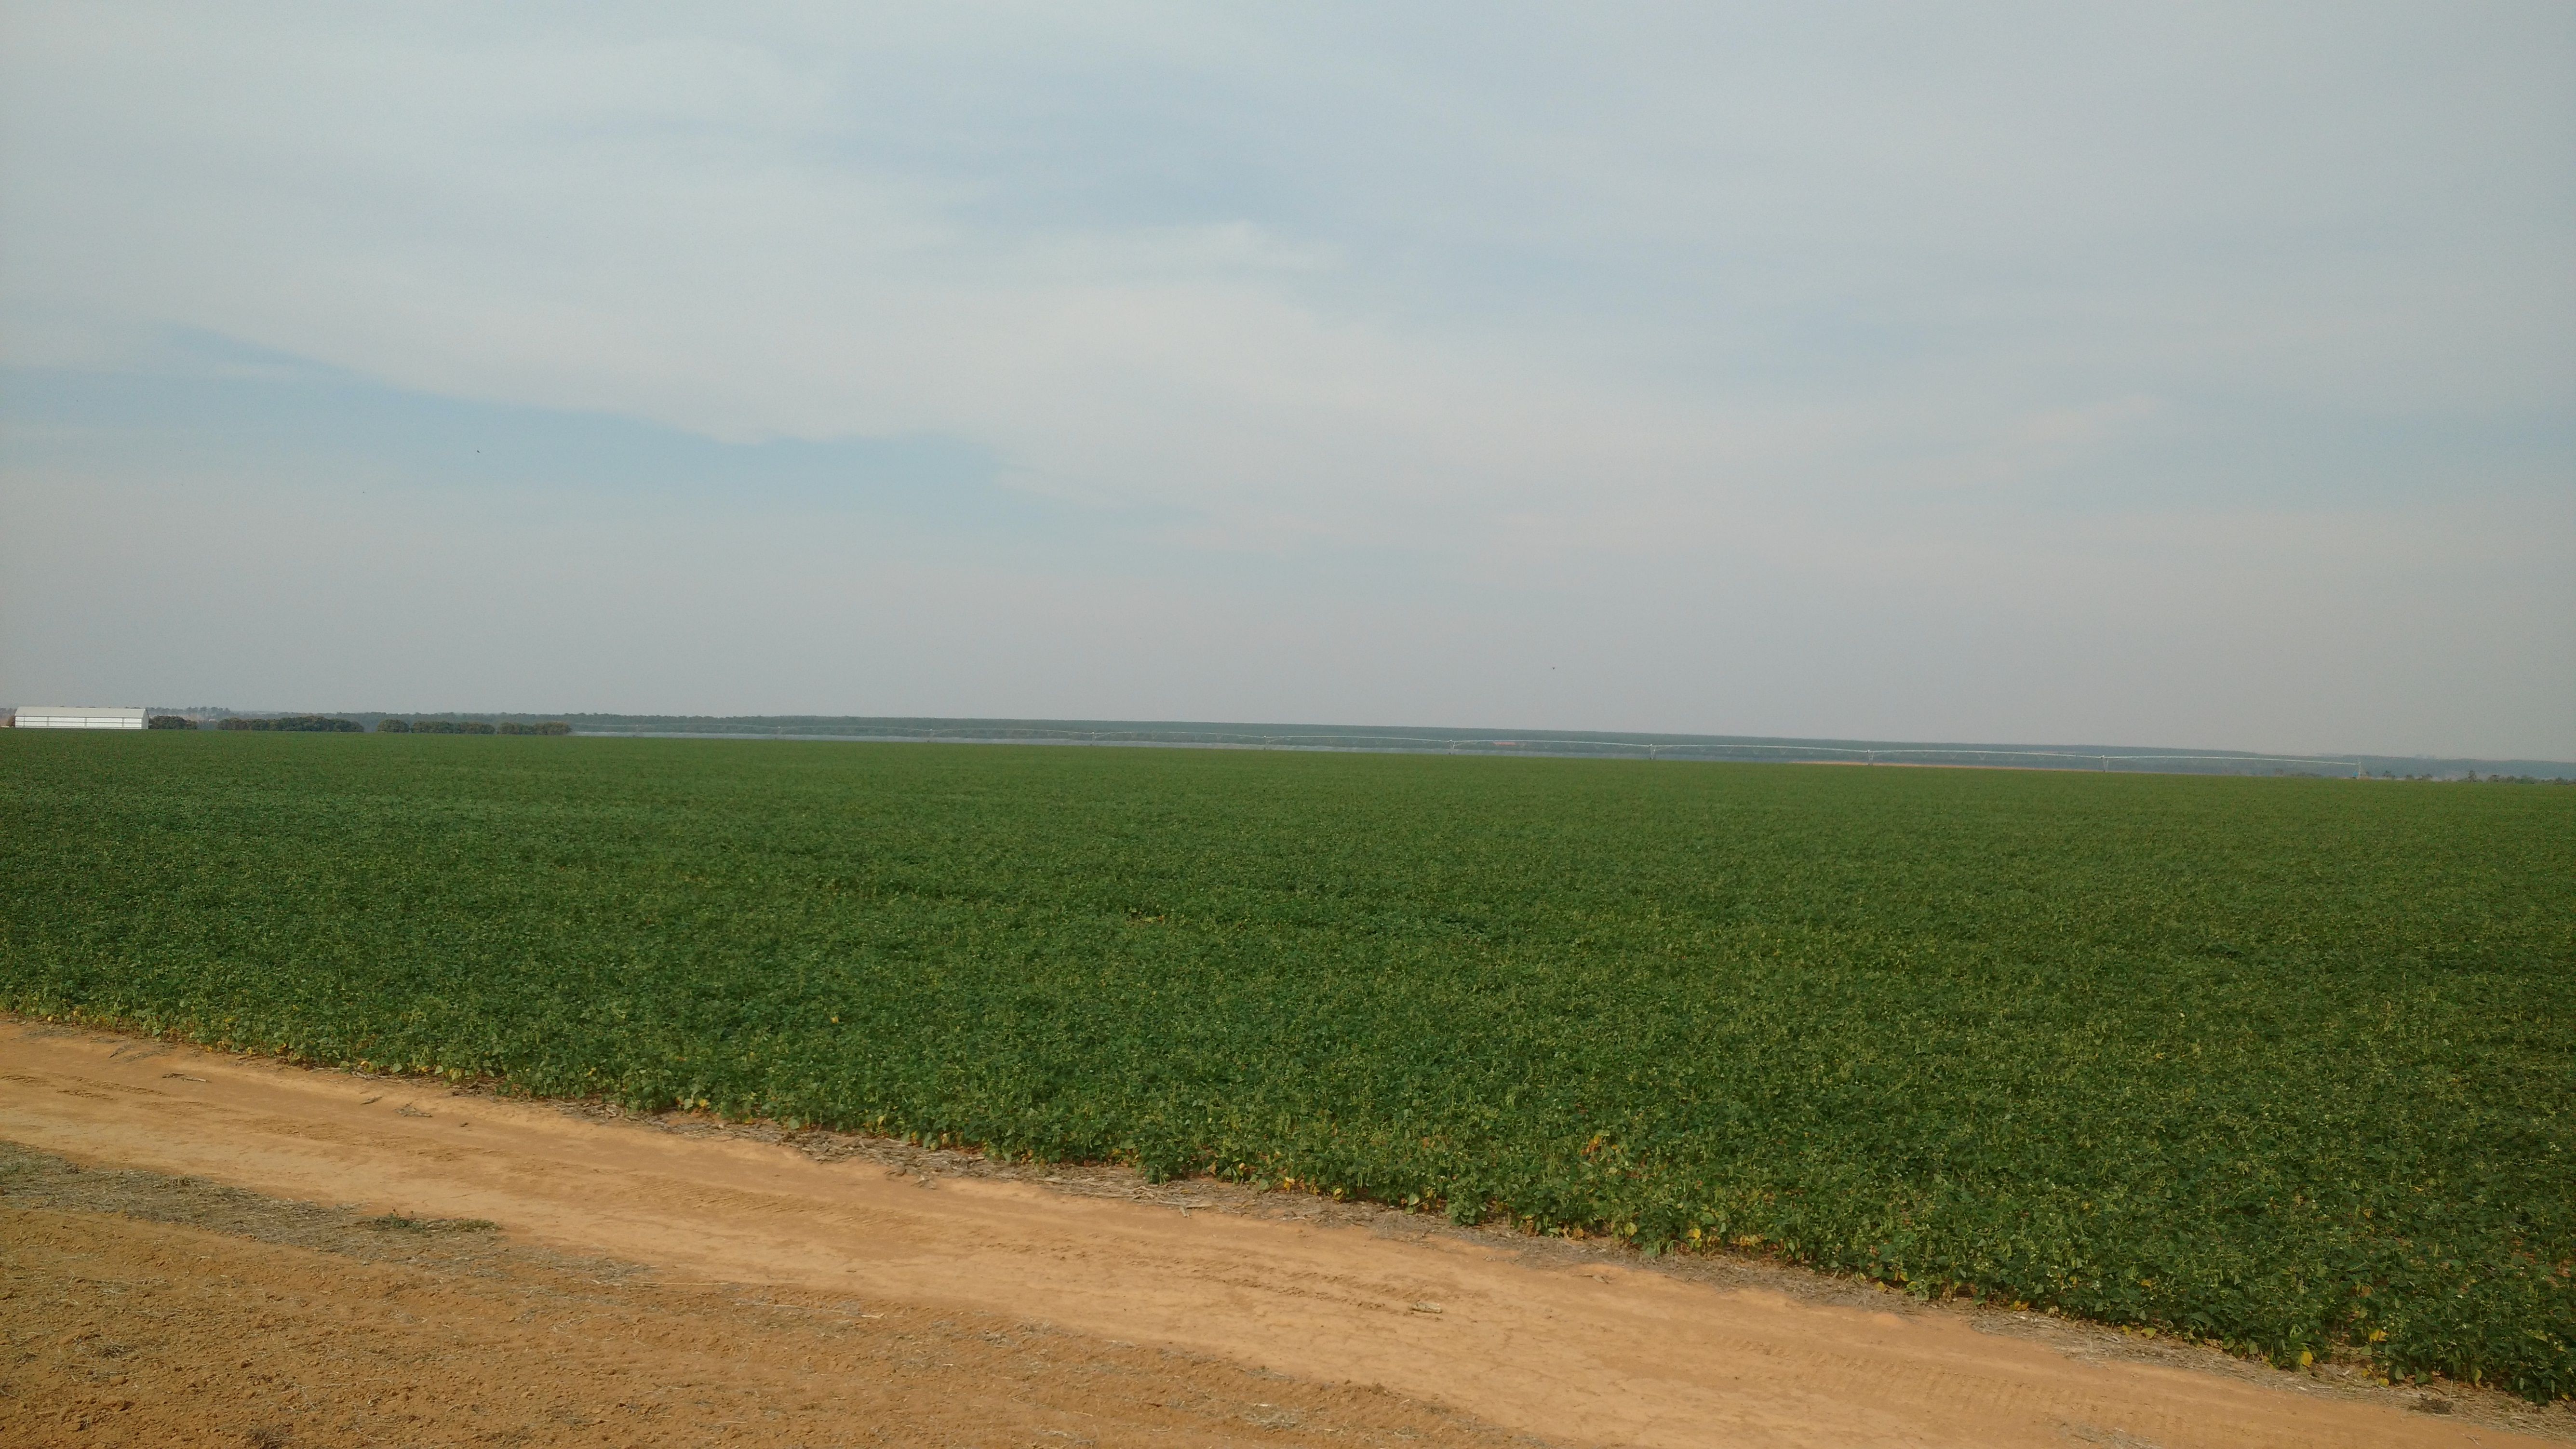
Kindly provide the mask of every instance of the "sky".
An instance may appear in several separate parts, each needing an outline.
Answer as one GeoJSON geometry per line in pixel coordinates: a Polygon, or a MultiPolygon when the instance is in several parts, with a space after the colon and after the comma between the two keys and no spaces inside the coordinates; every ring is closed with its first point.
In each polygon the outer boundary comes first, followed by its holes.
{"type": "Polygon", "coordinates": [[[1820,5],[63,6],[0,0],[0,700],[263,708],[921,715],[1419,724],[2576,758],[2576,8],[2564,4],[1820,5]]]}

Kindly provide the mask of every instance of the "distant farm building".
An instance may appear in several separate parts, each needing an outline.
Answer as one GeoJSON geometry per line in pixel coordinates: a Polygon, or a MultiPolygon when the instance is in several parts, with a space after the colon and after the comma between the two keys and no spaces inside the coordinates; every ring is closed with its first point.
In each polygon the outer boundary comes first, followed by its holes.
{"type": "Polygon", "coordinates": [[[23,729],[143,729],[147,727],[147,711],[143,708],[54,706],[20,706],[15,713],[14,726],[23,729]]]}

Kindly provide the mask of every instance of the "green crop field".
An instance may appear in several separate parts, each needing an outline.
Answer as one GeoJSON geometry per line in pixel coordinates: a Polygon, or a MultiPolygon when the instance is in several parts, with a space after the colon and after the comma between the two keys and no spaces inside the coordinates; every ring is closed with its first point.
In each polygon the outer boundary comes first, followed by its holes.
{"type": "Polygon", "coordinates": [[[2279,1359],[2366,1352],[2391,1374],[2445,1373],[2547,1398],[2576,1393],[2576,797],[2567,787],[1153,750],[186,733],[111,736],[0,732],[0,1005],[332,1062],[488,1075],[519,1089],[897,1132],[1022,1154],[1132,1160],[1153,1173],[1211,1172],[1676,1249],[1740,1246],[1939,1293],[1972,1292],[2218,1340],[2279,1359]]]}

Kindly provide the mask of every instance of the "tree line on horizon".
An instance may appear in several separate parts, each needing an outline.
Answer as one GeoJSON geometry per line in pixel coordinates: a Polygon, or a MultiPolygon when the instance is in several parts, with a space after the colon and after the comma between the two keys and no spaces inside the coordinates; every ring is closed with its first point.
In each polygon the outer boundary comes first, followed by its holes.
{"type": "MultiPolygon", "coordinates": [[[[388,716],[377,721],[375,733],[402,733],[543,736],[566,736],[572,732],[568,722],[550,721],[537,723],[434,719],[408,721],[388,716]]],[[[270,717],[228,716],[212,722],[212,728],[225,731],[304,732],[351,733],[366,732],[366,727],[350,719],[313,714],[270,717]]],[[[147,722],[150,729],[187,730],[204,727],[186,715],[152,715],[147,722]]]]}
{"type": "Polygon", "coordinates": [[[430,720],[406,721],[388,716],[377,723],[376,731],[380,733],[480,734],[559,736],[571,734],[571,725],[561,721],[550,721],[533,724],[513,721],[495,723],[482,721],[430,720]]]}

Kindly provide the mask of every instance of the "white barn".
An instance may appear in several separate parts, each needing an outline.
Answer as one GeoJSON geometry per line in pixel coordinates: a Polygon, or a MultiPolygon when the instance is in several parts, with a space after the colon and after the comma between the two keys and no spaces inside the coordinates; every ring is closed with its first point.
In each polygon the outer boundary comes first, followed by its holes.
{"type": "Polygon", "coordinates": [[[143,708],[80,706],[21,706],[16,710],[14,723],[17,728],[86,729],[143,729],[148,726],[147,711],[143,708]]]}

